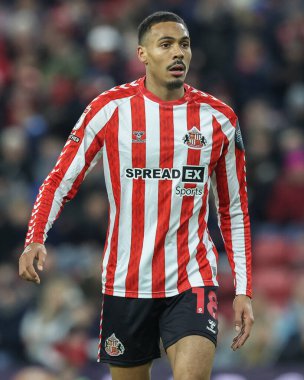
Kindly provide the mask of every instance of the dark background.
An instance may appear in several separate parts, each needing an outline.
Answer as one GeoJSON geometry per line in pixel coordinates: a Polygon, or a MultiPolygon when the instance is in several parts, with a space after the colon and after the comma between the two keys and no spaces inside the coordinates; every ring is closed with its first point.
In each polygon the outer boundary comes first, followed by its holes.
{"type": "MultiPolygon", "coordinates": [[[[47,262],[40,287],[18,279],[18,259],[21,254],[31,208],[41,183],[53,166],[73,126],[86,106],[95,96],[117,84],[133,81],[145,72],[135,55],[137,43],[136,27],[144,17],[156,10],[171,10],[183,17],[189,27],[193,52],[192,66],[187,79],[188,83],[221,99],[233,107],[239,117],[247,154],[247,177],[253,241],[253,270],[255,325],[249,341],[241,351],[234,353],[229,348],[234,335],[232,315],[233,286],[231,276],[213,210],[209,224],[210,232],[220,252],[220,332],[214,371],[242,371],[243,378],[275,379],[274,372],[286,368],[295,369],[304,362],[304,46],[304,0],[122,0],[102,1],[68,0],[54,1],[22,0],[1,1],[0,6],[0,378],[18,380],[43,380],[106,379],[106,367],[95,364],[100,310],[100,262],[107,223],[107,204],[101,164],[84,181],[77,197],[66,208],[50,233],[47,243],[48,253],[47,262]]],[[[167,379],[169,375],[166,358],[156,362],[154,370],[167,379]]],[[[286,375],[285,379],[303,379],[303,369],[301,377],[286,375]]]]}

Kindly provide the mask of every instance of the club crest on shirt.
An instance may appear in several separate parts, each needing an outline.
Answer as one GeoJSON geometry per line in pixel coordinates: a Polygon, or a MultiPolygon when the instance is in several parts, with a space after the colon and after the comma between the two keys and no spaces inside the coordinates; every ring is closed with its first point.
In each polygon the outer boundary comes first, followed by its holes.
{"type": "Polygon", "coordinates": [[[185,135],[183,138],[183,141],[185,145],[192,149],[202,149],[207,143],[207,142],[206,138],[202,135],[200,131],[197,127],[193,126],[185,135]]]}
{"type": "Polygon", "coordinates": [[[121,341],[116,337],[114,333],[111,336],[106,339],[105,344],[105,350],[109,356],[118,356],[123,354],[125,350],[125,348],[121,341]]]}
{"type": "Polygon", "coordinates": [[[143,131],[133,131],[133,135],[136,137],[132,139],[132,143],[146,143],[146,139],[143,138],[145,134],[145,132],[143,131]]]}

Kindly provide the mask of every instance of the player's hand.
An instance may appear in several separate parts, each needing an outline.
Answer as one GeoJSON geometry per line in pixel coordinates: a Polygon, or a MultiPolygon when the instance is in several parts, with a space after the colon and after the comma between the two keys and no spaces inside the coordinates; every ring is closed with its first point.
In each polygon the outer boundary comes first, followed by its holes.
{"type": "Polygon", "coordinates": [[[237,295],[234,300],[233,305],[235,316],[235,328],[238,334],[233,340],[231,348],[235,351],[244,345],[250,334],[254,321],[251,299],[245,295],[237,295]]]}
{"type": "Polygon", "coordinates": [[[38,284],[40,283],[40,278],[36,271],[34,267],[34,261],[38,262],[36,263],[38,270],[42,271],[44,264],[47,252],[45,246],[39,243],[30,243],[24,250],[19,259],[19,276],[25,280],[34,282],[38,284]]]}

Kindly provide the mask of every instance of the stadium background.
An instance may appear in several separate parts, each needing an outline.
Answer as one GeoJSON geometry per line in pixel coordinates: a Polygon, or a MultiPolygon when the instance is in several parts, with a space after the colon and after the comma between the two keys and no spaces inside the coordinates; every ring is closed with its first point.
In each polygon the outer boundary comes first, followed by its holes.
{"type": "MultiPolygon", "coordinates": [[[[2,0],[0,4],[0,296],[0,378],[7,380],[97,380],[109,378],[105,366],[95,363],[100,309],[100,261],[107,221],[107,203],[100,165],[88,176],[76,198],[66,208],[49,235],[47,263],[40,287],[18,279],[17,262],[22,249],[30,211],[39,186],[52,167],[70,131],[86,105],[99,93],[117,84],[132,81],[143,74],[143,68],[136,59],[136,26],[148,14],[157,10],[170,10],[178,13],[188,24],[192,41],[193,59],[187,82],[220,98],[233,107],[239,116],[247,153],[247,175],[253,238],[254,308],[256,321],[250,341],[240,352],[234,353],[229,349],[233,334],[231,302],[233,298],[232,280],[213,212],[208,226],[221,254],[220,267],[220,335],[213,379],[304,379],[304,81],[304,4],[303,0],[65,0],[2,0]]],[[[165,357],[155,362],[153,372],[158,380],[172,378],[165,357]]]]}

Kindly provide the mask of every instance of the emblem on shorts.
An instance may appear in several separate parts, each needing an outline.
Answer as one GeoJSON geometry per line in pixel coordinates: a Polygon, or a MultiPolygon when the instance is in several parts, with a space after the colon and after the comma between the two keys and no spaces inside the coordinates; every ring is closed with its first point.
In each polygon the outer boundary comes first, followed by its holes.
{"type": "Polygon", "coordinates": [[[193,126],[191,130],[189,130],[187,134],[183,137],[183,141],[189,148],[196,149],[201,149],[207,144],[207,140],[206,139],[201,133],[197,127],[193,126]]]}
{"type": "Polygon", "coordinates": [[[116,337],[114,333],[111,336],[106,339],[105,344],[105,350],[109,356],[118,356],[123,354],[125,350],[124,346],[120,340],[116,337]]]}
{"type": "Polygon", "coordinates": [[[133,131],[133,135],[135,136],[135,139],[132,139],[132,142],[135,143],[145,143],[146,141],[146,139],[143,139],[143,137],[145,134],[145,132],[143,131],[133,131]]]}
{"type": "Polygon", "coordinates": [[[207,329],[208,330],[215,334],[216,334],[216,331],[214,329],[216,326],[216,322],[215,322],[210,319],[208,319],[209,326],[206,327],[207,329]]]}

